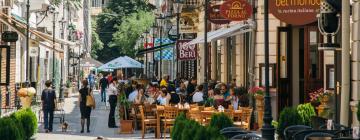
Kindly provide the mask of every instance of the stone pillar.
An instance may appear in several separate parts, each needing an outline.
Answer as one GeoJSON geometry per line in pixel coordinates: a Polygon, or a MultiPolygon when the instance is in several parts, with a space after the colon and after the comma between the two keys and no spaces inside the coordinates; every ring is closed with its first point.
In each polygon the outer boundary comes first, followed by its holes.
{"type": "MultiPolygon", "coordinates": [[[[351,66],[352,72],[351,76],[352,92],[352,98],[351,96],[352,102],[350,103],[352,114],[352,126],[357,126],[360,124],[357,120],[356,111],[357,113],[357,105],[359,101],[360,97],[360,71],[359,73],[360,67],[360,0],[354,0],[353,7],[352,11],[353,9],[352,22],[353,20],[352,27],[352,42],[353,40],[352,47],[351,66]]],[[[345,107],[341,107],[342,110],[345,107]]]]}
{"type": "Polygon", "coordinates": [[[217,45],[216,41],[212,41],[211,44],[211,80],[217,80],[218,76],[217,78],[217,45]]]}
{"type": "Polygon", "coordinates": [[[229,54],[228,53],[228,49],[226,37],[225,39],[221,39],[220,41],[221,47],[221,75],[220,81],[226,83],[228,82],[228,60],[227,58],[229,54]]]}
{"type": "Polygon", "coordinates": [[[236,59],[234,60],[235,68],[235,73],[234,78],[236,78],[236,84],[239,86],[246,86],[246,73],[245,69],[247,66],[245,62],[246,52],[245,53],[244,35],[238,35],[236,36],[235,47],[235,57],[236,59]]]}
{"type": "Polygon", "coordinates": [[[198,54],[197,65],[197,78],[198,84],[203,83],[204,81],[204,67],[206,66],[204,60],[205,51],[204,50],[204,46],[203,44],[199,44],[197,50],[198,48],[198,52],[199,56],[198,54]]]}

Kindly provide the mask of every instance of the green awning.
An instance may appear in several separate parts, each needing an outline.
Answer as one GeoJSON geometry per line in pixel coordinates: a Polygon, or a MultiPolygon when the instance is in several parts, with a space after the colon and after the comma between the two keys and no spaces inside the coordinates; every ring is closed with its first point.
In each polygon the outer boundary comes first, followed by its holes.
{"type": "Polygon", "coordinates": [[[26,25],[27,23],[26,19],[25,19],[22,17],[16,14],[12,13],[11,14],[15,19],[16,20],[26,25]]]}

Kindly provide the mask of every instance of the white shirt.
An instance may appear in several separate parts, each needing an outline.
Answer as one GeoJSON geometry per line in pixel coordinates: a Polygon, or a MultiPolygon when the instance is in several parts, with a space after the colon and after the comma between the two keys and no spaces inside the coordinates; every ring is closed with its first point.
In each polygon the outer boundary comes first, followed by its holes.
{"type": "Polygon", "coordinates": [[[107,92],[105,92],[109,95],[118,95],[118,90],[114,84],[112,82],[107,89],[107,92]]]}
{"type": "Polygon", "coordinates": [[[128,100],[130,102],[135,102],[135,100],[138,94],[138,90],[134,90],[134,91],[130,93],[128,100]]]}
{"type": "Polygon", "coordinates": [[[158,96],[157,100],[160,104],[161,105],[167,105],[167,97],[158,96]]]}
{"type": "Polygon", "coordinates": [[[198,102],[202,102],[204,100],[203,97],[203,92],[195,92],[195,94],[193,96],[193,102],[198,103],[198,102]]]}

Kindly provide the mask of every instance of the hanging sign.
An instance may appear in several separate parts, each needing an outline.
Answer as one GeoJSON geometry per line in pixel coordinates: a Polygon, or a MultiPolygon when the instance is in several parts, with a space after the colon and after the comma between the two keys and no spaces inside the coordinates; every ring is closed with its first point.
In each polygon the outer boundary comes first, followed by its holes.
{"type": "Polygon", "coordinates": [[[303,1],[297,0],[274,0],[269,2],[269,9],[272,14],[277,18],[282,21],[289,24],[296,25],[303,25],[311,23],[316,21],[317,20],[316,15],[319,13],[320,9],[320,4],[322,0],[301,0],[303,1]]]}
{"type": "Polygon", "coordinates": [[[32,57],[37,57],[39,54],[39,47],[29,47],[29,56],[32,57]]]}
{"type": "Polygon", "coordinates": [[[209,10],[208,14],[209,12],[208,17],[209,21],[215,24],[226,24],[230,23],[230,20],[227,19],[223,17],[220,13],[220,6],[222,5],[212,5],[214,6],[211,6],[207,9],[209,10]]]}
{"type": "Polygon", "coordinates": [[[197,49],[195,45],[188,45],[187,43],[191,41],[192,40],[179,40],[176,42],[177,50],[177,59],[180,60],[195,60],[197,57],[197,49]]]}
{"type": "Polygon", "coordinates": [[[168,35],[169,39],[173,41],[175,41],[179,38],[176,37],[178,36],[177,29],[176,25],[173,25],[169,30],[168,35]]]}
{"type": "Polygon", "coordinates": [[[222,4],[220,8],[220,14],[225,18],[232,21],[238,21],[247,20],[252,14],[252,7],[247,1],[243,0],[228,0],[222,4]]]}

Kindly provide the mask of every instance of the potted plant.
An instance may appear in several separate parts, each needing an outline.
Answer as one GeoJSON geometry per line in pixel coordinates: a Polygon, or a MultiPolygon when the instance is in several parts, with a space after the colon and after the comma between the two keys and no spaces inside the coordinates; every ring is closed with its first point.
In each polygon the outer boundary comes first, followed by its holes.
{"type": "Polygon", "coordinates": [[[70,80],[67,80],[65,86],[64,93],[64,97],[67,98],[69,97],[70,90],[70,86],[71,84],[70,80]]]}
{"type": "Polygon", "coordinates": [[[329,98],[334,94],[332,93],[327,91],[322,88],[319,89],[314,91],[310,93],[309,92],[310,100],[313,104],[319,104],[319,103],[321,104],[317,107],[316,108],[318,111],[318,115],[323,114],[323,112],[328,110],[329,108],[328,103],[330,99],[329,98]]]}
{"type": "Polygon", "coordinates": [[[122,83],[120,86],[120,96],[118,96],[119,108],[120,126],[121,126],[119,131],[123,134],[129,134],[133,133],[134,129],[133,124],[133,120],[130,120],[130,116],[128,111],[131,105],[131,104],[127,99],[123,89],[124,85],[122,83]]]}
{"type": "Polygon", "coordinates": [[[263,126],[264,107],[264,88],[262,87],[256,86],[251,88],[250,88],[248,92],[256,99],[256,106],[257,114],[258,120],[257,118],[258,126],[263,126]]]}

